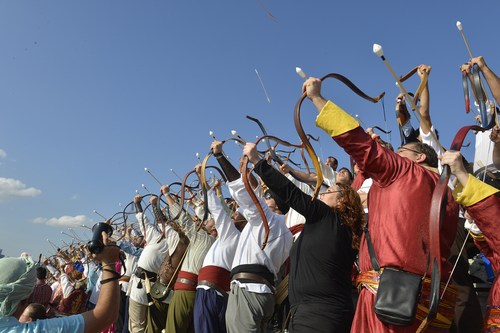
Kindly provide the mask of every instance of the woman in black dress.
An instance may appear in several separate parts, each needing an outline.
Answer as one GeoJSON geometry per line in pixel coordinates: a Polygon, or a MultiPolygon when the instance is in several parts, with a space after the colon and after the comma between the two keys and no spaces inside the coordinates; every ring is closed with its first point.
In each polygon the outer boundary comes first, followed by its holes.
{"type": "Polygon", "coordinates": [[[352,285],[351,281],[353,262],[359,246],[364,224],[364,212],[359,196],[350,186],[339,184],[329,187],[327,191],[320,193],[319,200],[314,200],[298,188],[283,175],[258,156],[255,145],[249,142],[242,151],[254,165],[254,170],[274,194],[306,218],[304,228],[290,251],[289,296],[291,311],[288,328],[290,332],[349,332],[353,316],[354,310],[351,294],[352,285]]]}

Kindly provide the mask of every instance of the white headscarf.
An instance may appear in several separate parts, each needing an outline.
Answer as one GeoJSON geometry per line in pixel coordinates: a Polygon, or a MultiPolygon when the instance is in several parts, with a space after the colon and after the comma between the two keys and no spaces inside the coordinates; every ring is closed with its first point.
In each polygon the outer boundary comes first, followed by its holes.
{"type": "Polygon", "coordinates": [[[0,318],[2,317],[11,316],[16,310],[20,302],[28,298],[33,291],[36,281],[36,275],[35,264],[32,258],[23,256],[18,258],[4,258],[0,259],[0,318]]]}

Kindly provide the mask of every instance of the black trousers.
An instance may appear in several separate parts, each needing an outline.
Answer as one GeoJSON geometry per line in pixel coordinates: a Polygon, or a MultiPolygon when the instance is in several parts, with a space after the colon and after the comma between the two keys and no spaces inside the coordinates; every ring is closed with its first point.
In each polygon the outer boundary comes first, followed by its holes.
{"type": "Polygon", "coordinates": [[[347,307],[332,306],[327,304],[315,303],[309,303],[305,304],[300,304],[292,308],[290,320],[288,327],[290,333],[314,332],[335,333],[349,333],[350,331],[354,313],[352,308],[347,307]]]}

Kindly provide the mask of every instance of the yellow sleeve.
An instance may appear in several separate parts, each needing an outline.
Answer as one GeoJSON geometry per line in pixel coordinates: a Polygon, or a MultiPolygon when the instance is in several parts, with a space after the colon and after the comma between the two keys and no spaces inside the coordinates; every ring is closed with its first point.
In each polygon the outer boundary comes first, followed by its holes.
{"type": "Polygon", "coordinates": [[[471,206],[500,191],[499,190],[481,181],[475,177],[473,175],[469,174],[468,180],[466,185],[461,193],[457,195],[457,202],[464,206],[471,206]]]}
{"type": "Polygon", "coordinates": [[[360,126],[357,120],[331,101],[328,101],[325,105],[316,119],[316,126],[319,127],[329,134],[332,138],[333,137],[340,135],[360,126]]]}

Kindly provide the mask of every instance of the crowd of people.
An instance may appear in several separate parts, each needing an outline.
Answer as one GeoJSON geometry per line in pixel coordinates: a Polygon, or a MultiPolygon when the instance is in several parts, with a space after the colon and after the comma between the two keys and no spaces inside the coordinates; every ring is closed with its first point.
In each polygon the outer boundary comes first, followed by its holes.
{"type": "MultiPolygon", "coordinates": [[[[459,151],[444,150],[430,117],[430,95],[427,81],[432,67],[422,64],[417,71],[422,83],[417,110],[420,120],[419,129],[412,128],[405,94],[397,95],[397,117],[403,143],[396,150],[370,129],[363,129],[355,118],[321,94],[321,80],[311,77],[304,82],[302,90],[318,110],[316,122],[350,157],[353,163],[338,170],[337,158],[329,156],[316,172],[298,168],[276,157],[276,151],[259,151],[256,144],[242,142],[241,162],[235,166],[223,150],[223,142],[214,139],[210,146],[220,177],[207,181],[205,177],[206,163],[195,166],[193,172],[201,180],[192,186],[184,186],[180,194],[165,184],[159,190],[160,195],[136,196],[132,202],[134,216],[109,233],[106,226],[94,233],[96,247],[81,243],[68,246],[37,262],[29,255],[0,259],[0,332],[235,332],[500,332],[500,291],[497,278],[493,280],[486,308],[482,309],[467,268],[466,252],[459,251],[470,235],[476,247],[491,264],[495,275],[500,268],[500,240],[495,230],[500,212],[500,131],[495,103],[486,103],[487,109],[478,120],[481,126],[496,121],[481,144],[492,146],[492,164],[475,173],[459,151]],[[453,175],[444,192],[447,199],[442,206],[438,240],[440,271],[432,263],[431,248],[436,242],[431,230],[433,199],[443,168],[453,175]],[[432,310],[434,281],[435,271],[439,273],[439,303],[432,310]],[[318,179],[322,181],[320,190],[314,187],[318,179]]],[[[496,101],[500,101],[500,80],[480,56],[459,68],[473,81],[472,73],[479,67],[496,101]]],[[[102,223],[113,225],[112,219],[102,223]]]]}

